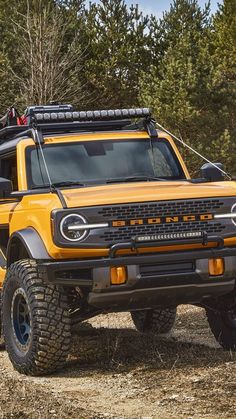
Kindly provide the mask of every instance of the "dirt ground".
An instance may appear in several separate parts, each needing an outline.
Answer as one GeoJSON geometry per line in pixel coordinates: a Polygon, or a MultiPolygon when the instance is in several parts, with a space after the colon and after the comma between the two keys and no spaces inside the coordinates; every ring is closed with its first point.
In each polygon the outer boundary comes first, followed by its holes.
{"type": "Polygon", "coordinates": [[[74,337],[69,360],[63,371],[48,377],[33,378],[21,375],[14,371],[4,351],[0,352],[0,418],[31,418],[36,419],[59,418],[113,418],[118,419],[129,418],[133,419],[174,418],[236,418],[236,355],[222,350],[215,341],[209,330],[203,310],[189,306],[183,306],[179,308],[175,327],[169,335],[156,337],[152,335],[144,336],[135,331],[129,313],[102,315],[79,327],[74,337]]]}

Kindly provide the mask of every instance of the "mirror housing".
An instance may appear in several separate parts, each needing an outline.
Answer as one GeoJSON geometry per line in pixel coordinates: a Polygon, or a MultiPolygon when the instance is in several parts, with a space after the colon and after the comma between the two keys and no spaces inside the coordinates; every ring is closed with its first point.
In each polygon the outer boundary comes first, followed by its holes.
{"type": "Polygon", "coordinates": [[[3,198],[9,198],[11,193],[13,190],[12,182],[8,179],[0,177],[0,199],[3,198]]]}
{"type": "Polygon", "coordinates": [[[210,182],[213,182],[224,181],[224,176],[222,172],[215,167],[216,166],[220,168],[218,169],[224,170],[224,167],[222,163],[213,163],[216,165],[214,166],[210,163],[205,163],[201,168],[201,177],[205,179],[210,182]]]}

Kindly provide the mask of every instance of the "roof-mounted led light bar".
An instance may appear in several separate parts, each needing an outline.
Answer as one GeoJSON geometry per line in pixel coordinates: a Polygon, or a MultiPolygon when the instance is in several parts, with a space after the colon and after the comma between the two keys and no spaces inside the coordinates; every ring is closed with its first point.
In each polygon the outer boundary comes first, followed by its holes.
{"type": "MultiPolygon", "coordinates": [[[[108,110],[82,111],[74,111],[72,105],[52,105],[40,106],[31,106],[26,109],[24,116],[24,125],[7,126],[0,130],[0,142],[7,141],[17,136],[28,135],[28,129],[36,128],[34,124],[38,125],[41,133],[71,132],[90,131],[88,132],[122,130],[126,127],[131,127],[131,120],[135,118],[142,119],[142,125],[151,137],[157,137],[157,132],[155,126],[154,121],[151,117],[151,112],[149,108],[135,108],[108,110]]],[[[134,129],[138,128],[135,124],[134,129]]]]}
{"type": "Polygon", "coordinates": [[[132,108],[130,109],[101,110],[89,111],[67,111],[55,110],[51,111],[39,112],[37,108],[32,112],[30,116],[34,118],[38,123],[67,122],[91,121],[108,120],[116,120],[129,118],[146,118],[151,116],[151,112],[149,108],[132,108]]]}
{"type": "Polygon", "coordinates": [[[35,117],[36,115],[41,114],[49,114],[56,113],[56,114],[60,113],[69,112],[69,113],[74,111],[74,110],[73,106],[68,104],[63,105],[49,104],[51,105],[35,106],[31,106],[27,107],[24,113],[24,115],[26,119],[26,123],[29,125],[35,117]]]}
{"type": "Polygon", "coordinates": [[[45,105],[39,106],[41,105],[35,106],[31,106],[27,107],[24,114],[26,115],[24,116],[31,115],[36,113],[45,112],[60,112],[72,111],[74,110],[73,106],[69,104],[59,105],[52,104],[50,105],[45,105]]]}

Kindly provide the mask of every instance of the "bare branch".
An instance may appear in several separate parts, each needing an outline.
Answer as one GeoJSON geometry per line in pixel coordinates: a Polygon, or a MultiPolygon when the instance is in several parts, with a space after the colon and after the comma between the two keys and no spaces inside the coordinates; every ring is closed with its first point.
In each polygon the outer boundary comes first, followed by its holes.
{"type": "Polygon", "coordinates": [[[59,9],[50,5],[44,6],[45,3],[40,0],[35,4],[29,0],[27,0],[27,11],[25,16],[18,12],[19,19],[14,24],[14,31],[17,35],[19,45],[25,45],[24,53],[21,57],[21,64],[22,70],[21,74],[12,73],[19,86],[20,91],[25,103],[40,104],[44,104],[50,101],[68,101],[77,102],[82,98],[81,87],[79,81],[79,74],[82,70],[81,64],[83,53],[81,52],[78,33],[76,34],[72,43],[65,48],[66,43],[67,28],[59,9]]]}

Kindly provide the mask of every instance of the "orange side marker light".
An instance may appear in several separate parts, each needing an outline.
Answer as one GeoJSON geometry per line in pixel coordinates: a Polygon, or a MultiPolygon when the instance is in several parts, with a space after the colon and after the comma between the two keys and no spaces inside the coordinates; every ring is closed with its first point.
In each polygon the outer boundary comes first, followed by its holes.
{"type": "Polygon", "coordinates": [[[212,276],[218,276],[223,274],[224,272],[224,259],[220,258],[216,258],[218,259],[209,259],[209,275],[212,276]]]}
{"type": "Polygon", "coordinates": [[[111,267],[110,272],[111,284],[114,285],[124,284],[127,280],[127,268],[123,266],[119,267],[111,267]]]}

